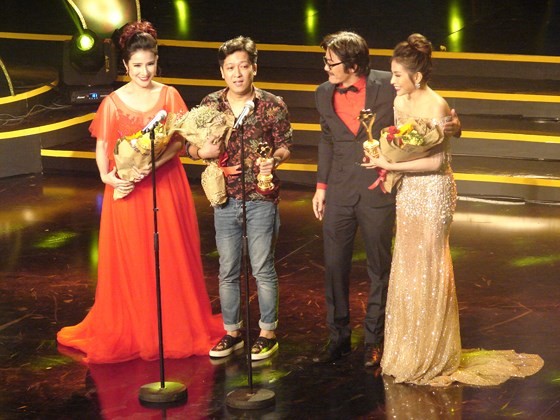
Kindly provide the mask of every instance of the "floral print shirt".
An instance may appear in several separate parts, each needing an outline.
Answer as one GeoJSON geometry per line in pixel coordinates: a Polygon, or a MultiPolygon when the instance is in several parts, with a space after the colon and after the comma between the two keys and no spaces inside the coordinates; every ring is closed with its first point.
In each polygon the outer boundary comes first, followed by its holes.
{"type": "MultiPolygon", "coordinates": [[[[291,126],[287,107],[282,98],[255,87],[254,108],[244,120],[242,127],[233,131],[223,154],[220,159],[222,166],[233,166],[241,164],[241,133],[243,134],[245,169],[245,189],[247,201],[263,200],[277,202],[279,198],[279,179],[274,171],[273,181],[276,188],[270,193],[265,195],[261,194],[256,190],[257,178],[259,171],[255,161],[262,156],[258,153],[259,143],[264,142],[271,148],[270,157],[278,147],[283,147],[289,149],[293,143],[291,126]]],[[[227,87],[225,89],[209,94],[202,100],[200,105],[214,106],[220,111],[232,115],[233,113],[227,99],[227,87]]],[[[242,190],[241,175],[228,176],[226,181],[228,196],[237,199],[242,200],[242,190]]]]}

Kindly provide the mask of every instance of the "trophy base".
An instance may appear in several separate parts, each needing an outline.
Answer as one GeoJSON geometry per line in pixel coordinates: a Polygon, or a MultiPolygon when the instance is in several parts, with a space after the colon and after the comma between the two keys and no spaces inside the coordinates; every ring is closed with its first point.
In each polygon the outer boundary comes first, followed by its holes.
{"type": "Polygon", "coordinates": [[[275,189],[275,188],[273,184],[271,188],[261,188],[257,186],[256,188],[255,188],[257,192],[263,195],[267,195],[273,193],[275,189]]]}
{"type": "Polygon", "coordinates": [[[376,158],[379,157],[379,142],[375,140],[366,140],[363,144],[363,148],[366,153],[376,158]]]}
{"type": "Polygon", "coordinates": [[[259,175],[261,174],[257,175],[257,182],[256,191],[261,194],[263,195],[267,195],[271,193],[275,190],[275,186],[273,182],[272,183],[273,176],[272,174],[268,175],[259,175]]]}

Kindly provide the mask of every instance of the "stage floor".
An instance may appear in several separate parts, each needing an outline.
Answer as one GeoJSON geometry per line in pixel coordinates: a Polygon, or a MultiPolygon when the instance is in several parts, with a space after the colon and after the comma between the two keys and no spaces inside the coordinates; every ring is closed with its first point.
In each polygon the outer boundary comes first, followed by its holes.
{"type": "MultiPolygon", "coordinates": [[[[558,282],[560,218],[557,205],[512,204],[459,200],[451,237],[460,312],[463,348],[508,349],[541,355],[546,363],[540,373],[525,379],[513,379],[498,387],[482,388],[457,385],[442,389],[399,385],[362,366],[364,308],[367,292],[364,252],[359,239],[356,243],[352,276],[351,302],[354,350],[348,358],[331,366],[316,366],[311,360],[326,340],[321,226],[311,212],[312,189],[290,185],[284,187],[281,209],[282,225],[277,248],[277,268],[280,279],[279,351],[273,358],[253,364],[254,387],[274,390],[277,402],[269,410],[241,412],[226,407],[225,398],[229,392],[247,385],[247,369],[243,352],[218,361],[202,357],[166,361],[166,380],[184,382],[190,395],[186,405],[165,410],[142,407],[137,399],[140,385],[159,381],[159,363],[139,360],[111,365],[83,365],[77,355],[58,351],[54,337],[59,328],[79,322],[93,303],[96,279],[97,242],[102,186],[97,176],[69,172],[0,179],[0,365],[0,417],[4,419],[190,418],[342,419],[361,418],[385,419],[393,412],[397,419],[486,419],[490,418],[551,419],[560,417],[559,373],[560,369],[560,346],[556,332],[560,322],[558,282]]],[[[217,254],[215,249],[212,211],[197,181],[192,181],[200,228],[206,282],[215,312],[219,310],[217,287],[217,254]]],[[[257,324],[257,307],[252,307],[252,326],[257,324]]]]}

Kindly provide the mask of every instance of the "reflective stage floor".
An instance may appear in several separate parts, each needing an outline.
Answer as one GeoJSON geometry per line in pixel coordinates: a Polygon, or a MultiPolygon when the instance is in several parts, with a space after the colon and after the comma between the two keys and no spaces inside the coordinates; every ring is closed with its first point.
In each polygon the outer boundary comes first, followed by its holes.
{"type": "MultiPolygon", "coordinates": [[[[279,337],[280,349],[274,357],[252,365],[254,387],[273,390],[276,404],[263,411],[238,411],[225,406],[226,394],[247,385],[247,368],[243,352],[218,361],[200,357],[165,361],[166,380],[182,382],[188,388],[188,403],[166,410],[142,407],[138,399],[139,386],[159,380],[159,363],[138,360],[120,364],[87,366],[77,361],[79,355],[58,351],[54,336],[61,327],[79,322],[93,302],[96,278],[97,242],[102,186],[97,176],[65,172],[0,179],[0,392],[0,417],[4,419],[26,418],[55,419],[140,418],[208,419],[219,418],[307,419],[395,418],[400,419],[487,419],[491,418],[548,419],[560,418],[560,344],[556,335],[560,320],[558,283],[560,219],[557,205],[515,204],[460,200],[451,237],[460,312],[463,348],[509,349],[543,356],[545,367],[534,376],[524,379],[513,379],[498,387],[480,388],[457,385],[442,389],[397,384],[362,366],[363,317],[367,286],[363,248],[358,240],[355,248],[351,300],[354,351],[348,358],[333,365],[317,366],[311,360],[326,339],[321,230],[311,211],[312,189],[285,184],[281,206],[282,225],[277,250],[277,267],[281,284],[279,337]]],[[[192,183],[199,220],[206,282],[215,312],[219,310],[217,287],[217,259],[214,241],[212,212],[196,179],[192,183]]],[[[256,326],[258,308],[251,304],[251,325],[256,326]]],[[[254,286],[251,282],[250,301],[256,304],[254,286]]]]}

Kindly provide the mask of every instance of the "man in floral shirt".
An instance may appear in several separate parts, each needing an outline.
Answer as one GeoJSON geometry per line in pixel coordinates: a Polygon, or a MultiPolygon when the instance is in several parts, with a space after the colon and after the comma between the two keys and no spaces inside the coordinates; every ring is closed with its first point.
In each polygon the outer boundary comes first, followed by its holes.
{"type": "MultiPolygon", "coordinates": [[[[219,288],[224,327],[227,333],[209,352],[211,357],[225,357],[244,345],[240,329],[242,325],[240,313],[240,278],[243,243],[242,219],[243,189],[241,172],[242,158],[241,147],[243,143],[248,252],[253,275],[256,279],[260,313],[260,334],[250,349],[252,360],[266,359],[279,349],[275,333],[278,321],[278,280],[274,264],[274,247],[280,223],[278,207],[279,195],[279,182],[275,171],[278,166],[289,158],[292,141],[292,131],[287,107],[281,98],[253,86],[253,80],[257,72],[257,51],[255,43],[249,38],[240,36],[225,42],[219,49],[218,56],[221,74],[226,83],[226,88],[210,94],[203,99],[201,104],[215,107],[220,111],[232,115],[237,119],[246,112],[247,104],[251,100],[254,107],[244,118],[238,128],[234,129],[224,150],[220,155],[220,162],[226,178],[228,199],[224,205],[214,207],[214,216],[217,248],[220,256],[219,288]],[[257,177],[267,179],[270,190],[259,188],[257,177]]],[[[204,158],[216,157],[218,150],[210,145],[200,148],[190,144],[187,148],[187,153],[196,160],[202,152],[204,158]]]]}

